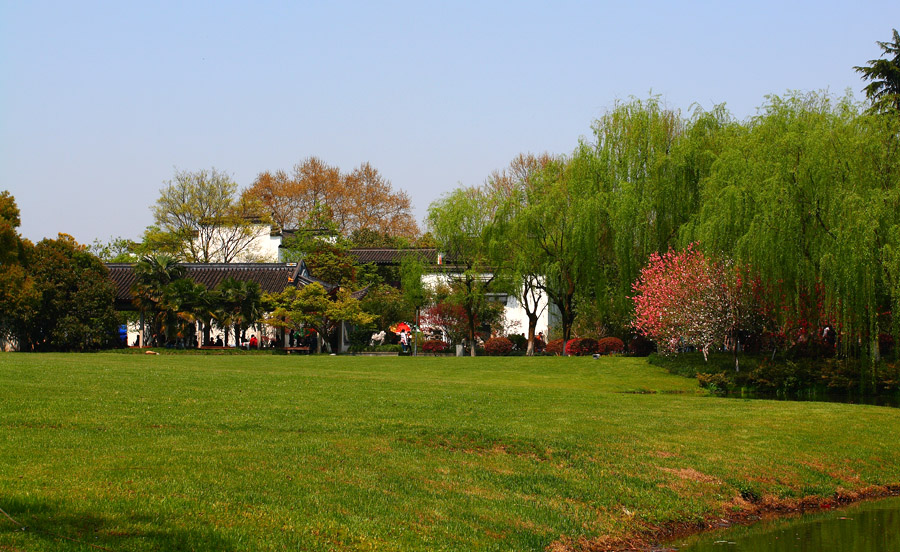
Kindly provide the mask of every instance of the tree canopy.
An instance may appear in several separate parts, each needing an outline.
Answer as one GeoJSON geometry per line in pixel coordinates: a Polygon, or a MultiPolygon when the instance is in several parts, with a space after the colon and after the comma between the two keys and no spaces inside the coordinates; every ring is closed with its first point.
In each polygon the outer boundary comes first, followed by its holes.
{"type": "Polygon", "coordinates": [[[161,189],[160,196],[153,208],[155,224],[146,230],[144,238],[145,244],[149,250],[171,253],[183,261],[204,263],[217,262],[229,263],[238,260],[253,260],[256,253],[252,248],[255,239],[268,233],[268,216],[261,203],[246,195],[237,196],[237,185],[228,175],[214,168],[210,170],[188,171],[176,171],[174,178],[161,189]]]}
{"type": "Polygon", "coordinates": [[[348,173],[342,173],[340,169],[327,164],[317,157],[309,157],[296,165],[290,174],[284,171],[266,172],[259,174],[252,186],[246,191],[246,195],[259,200],[271,214],[274,221],[283,229],[303,228],[314,212],[321,211],[333,222],[338,232],[349,237],[353,232],[366,229],[390,236],[415,237],[418,233],[418,227],[411,211],[410,199],[405,191],[394,191],[389,180],[385,179],[380,172],[368,163],[363,163],[348,173]]]}
{"type": "Polygon", "coordinates": [[[853,67],[856,71],[862,74],[862,79],[871,82],[863,89],[874,110],[882,112],[891,112],[895,114],[900,114],[900,33],[894,28],[891,42],[877,42],[887,59],[882,58],[869,60],[868,65],[853,67]]]}
{"type": "Polygon", "coordinates": [[[115,290],[104,264],[68,235],[60,234],[56,240],[44,239],[37,243],[30,254],[27,270],[34,287],[35,296],[33,303],[15,312],[14,334],[18,340],[20,351],[82,351],[96,349],[114,344],[117,338],[118,319],[114,309],[115,290]]]}

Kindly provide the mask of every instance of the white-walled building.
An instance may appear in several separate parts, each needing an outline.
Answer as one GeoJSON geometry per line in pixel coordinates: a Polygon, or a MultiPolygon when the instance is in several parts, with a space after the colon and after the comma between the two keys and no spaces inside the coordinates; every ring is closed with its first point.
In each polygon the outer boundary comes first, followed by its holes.
{"type": "MultiPolygon", "coordinates": [[[[360,264],[372,263],[383,266],[399,266],[404,256],[412,254],[418,256],[426,265],[426,273],[423,277],[423,284],[432,288],[441,284],[448,284],[452,276],[452,268],[442,264],[437,250],[432,248],[412,249],[372,248],[355,248],[350,251],[357,259],[360,264]]],[[[233,262],[246,264],[253,263],[284,263],[284,240],[296,234],[296,230],[281,230],[267,225],[259,224],[252,226],[252,237],[234,257],[233,262]]],[[[508,333],[528,334],[528,316],[518,297],[504,293],[494,293],[492,299],[503,304],[505,325],[508,333]]],[[[542,296],[538,308],[539,315],[535,334],[543,332],[545,336],[549,335],[552,314],[548,305],[546,296],[542,296]]],[[[219,241],[224,244],[228,235],[222,234],[219,241]]],[[[399,285],[399,281],[392,284],[399,285]]]]}
{"type": "MultiPolygon", "coordinates": [[[[501,293],[488,293],[489,300],[497,301],[504,306],[504,326],[508,334],[522,334],[527,336],[529,321],[527,312],[520,300],[515,294],[501,293]]],[[[448,286],[454,278],[454,272],[441,269],[437,266],[433,266],[434,270],[423,275],[423,284],[430,289],[435,289],[443,285],[448,286]]],[[[547,299],[544,294],[540,299],[537,306],[538,318],[535,330],[535,335],[542,332],[547,336],[549,325],[549,311],[547,299]]]]}

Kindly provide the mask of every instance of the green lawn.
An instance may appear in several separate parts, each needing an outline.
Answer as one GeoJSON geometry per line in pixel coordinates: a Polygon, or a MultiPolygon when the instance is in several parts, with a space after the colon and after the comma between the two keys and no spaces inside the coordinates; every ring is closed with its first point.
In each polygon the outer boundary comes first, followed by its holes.
{"type": "Polygon", "coordinates": [[[62,537],[117,551],[184,550],[541,550],[561,538],[623,536],[671,521],[696,520],[721,511],[742,492],[791,497],[900,482],[900,410],[856,405],[733,400],[704,396],[692,380],[670,375],[638,358],[463,358],[133,355],[111,354],[0,354],[0,508],[30,528],[24,532],[0,514],[0,550],[97,550],[62,537]]]}

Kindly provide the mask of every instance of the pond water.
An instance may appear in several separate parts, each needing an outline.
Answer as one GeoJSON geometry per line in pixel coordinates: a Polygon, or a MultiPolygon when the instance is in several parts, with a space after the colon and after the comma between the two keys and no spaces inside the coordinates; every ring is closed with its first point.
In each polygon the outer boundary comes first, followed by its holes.
{"type": "Polygon", "coordinates": [[[892,407],[896,408],[900,407],[900,394],[873,396],[820,395],[802,396],[790,396],[770,394],[750,393],[730,393],[723,396],[727,398],[744,399],[757,399],[812,402],[835,402],[851,404],[861,404],[892,407]]]}
{"type": "Polygon", "coordinates": [[[767,521],[747,526],[740,526],[704,533],[672,542],[667,545],[680,552],[840,552],[900,552],[900,496],[866,502],[847,508],[767,521]]]}

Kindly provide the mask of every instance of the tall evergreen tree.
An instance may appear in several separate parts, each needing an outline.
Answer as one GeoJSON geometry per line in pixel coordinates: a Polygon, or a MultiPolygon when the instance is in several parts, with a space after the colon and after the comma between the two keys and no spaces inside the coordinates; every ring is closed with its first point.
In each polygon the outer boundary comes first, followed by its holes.
{"type": "Polygon", "coordinates": [[[893,28],[893,40],[889,42],[877,42],[883,53],[887,58],[869,60],[867,66],[857,66],[853,68],[862,75],[862,79],[871,82],[863,89],[871,102],[874,110],[882,112],[888,111],[900,115],[900,33],[893,28]]]}

